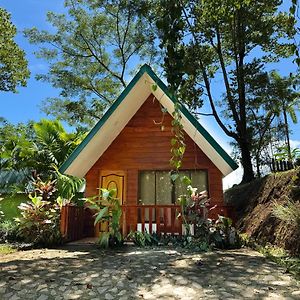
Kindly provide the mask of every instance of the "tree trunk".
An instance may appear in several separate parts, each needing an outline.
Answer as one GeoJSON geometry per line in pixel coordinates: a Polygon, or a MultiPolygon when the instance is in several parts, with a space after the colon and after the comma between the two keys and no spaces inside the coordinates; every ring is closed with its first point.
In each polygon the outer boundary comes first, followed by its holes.
{"type": "Polygon", "coordinates": [[[261,178],[260,166],[259,155],[258,153],[255,157],[256,163],[256,173],[258,174],[256,174],[258,178],[261,178]]]}
{"type": "Polygon", "coordinates": [[[284,119],[284,123],[286,139],[287,145],[288,156],[288,160],[290,163],[294,163],[292,161],[291,149],[290,144],[289,129],[287,115],[285,107],[283,110],[284,119]]]}
{"type": "Polygon", "coordinates": [[[241,183],[247,183],[253,180],[254,179],[254,175],[252,162],[248,142],[244,140],[243,140],[239,142],[239,146],[241,151],[241,163],[244,170],[242,181],[241,183]]]}

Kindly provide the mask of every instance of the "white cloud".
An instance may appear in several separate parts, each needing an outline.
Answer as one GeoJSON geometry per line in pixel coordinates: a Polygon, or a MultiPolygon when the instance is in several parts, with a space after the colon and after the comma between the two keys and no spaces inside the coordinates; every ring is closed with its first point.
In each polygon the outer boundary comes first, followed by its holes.
{"type": "Polygon", "coordinates": [[[290,144],[292,149],[296,148],[300,148],[300,140],[290,140],[290,144]]]}

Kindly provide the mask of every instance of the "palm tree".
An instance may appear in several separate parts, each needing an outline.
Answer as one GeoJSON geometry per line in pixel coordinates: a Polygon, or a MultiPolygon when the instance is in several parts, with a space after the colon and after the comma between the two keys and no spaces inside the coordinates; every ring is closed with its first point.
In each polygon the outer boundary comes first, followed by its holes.
{"type": "Polygon", "coordinates": [[[53,170],[53,166],[59,167],[67,158],[81,141],[83,137],[83,132],[67,133],[60,121],[56,120],[52,120],[42,119],[41,121],[33,125],[35,136],[32,143],[31,148],[33,152],[33,156],[36,162],[39,166],[41,170],[53,170]]]}
{"type": "Polygon", "coordinates": [[[299,77],[292,75],[288,77],[282,77],[275,71],[270,72],[270,83],[272,99],[274,106],[275,111],[278,117],[283,116],[283,120],[285,137],[287,149],[288,160],[292,163],[292,158],[290,142],[290,138],[289,117],[293,123],[297,125],[298,121],[296,111],[300,109],[300,93],[295,89],[299,83],[299,77]]]}

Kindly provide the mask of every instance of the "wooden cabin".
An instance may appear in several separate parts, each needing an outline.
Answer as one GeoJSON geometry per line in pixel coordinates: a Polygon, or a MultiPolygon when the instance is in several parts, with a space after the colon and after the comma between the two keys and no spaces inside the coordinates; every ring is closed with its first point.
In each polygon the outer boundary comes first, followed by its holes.
{"type": "MultiPolygon", "coordinates": [[[[181,225],[176,217],[176,200],[185,190],[180,181],[172,183],[170,176],[171,140],[173,136],[171,122],[174,109],[174,100],[163,82],[159,79],[148,65],[144,65],[132,80],[127,87],[82,142],[61,167],[61,172],[86,179],[86,188],[85,193],[87,197],[99,194],[100,187],[117,189],[117,196],[120,200],[123,207],[123,223],[126,222],[124,231],[135,230],[161,231],[175,233],[181,233],[181,225]]],[[[217,205],[219,210],[225,211],[223,200],[222,178],[237,168],[236,164],[217,142],[201,125],[183,105],[181,111],[186,146],[181,173],[191,178],[193,187],[197,187],[198,191],[207,190],[212,205],[217,205]]],[[[96,227],[93,234],[98,235],[100,229],[96,227]]]]}

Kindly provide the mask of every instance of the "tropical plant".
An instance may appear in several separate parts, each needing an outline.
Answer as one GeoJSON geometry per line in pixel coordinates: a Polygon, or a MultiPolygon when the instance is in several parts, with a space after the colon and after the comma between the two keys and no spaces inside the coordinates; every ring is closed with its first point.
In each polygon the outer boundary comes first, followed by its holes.
{"type": "Polygon", "coordinates": [[[16,27],[12,23],[10,14],[4,9],[0,7],[0,32],[2,33],[0,36],[0,91],[9,91],[16,92],[16,87],[20,85],[22,86],[26,86],[26,82],[30,75],[28,68],[28,63],[25,57],[25,52],[21,50],[14,40],[17,31],[16,27]]]}
{"type": "Polygon", "coordinates": [[[186,194],[180,195],[177,201],[181,208],[181,212],[177,217],[181,217],[185,228],[185,232],[188,237],[191,232],[190,232],[192,224],[201,224],[207,217],[207,207],[209,203],[209,200],[207,196],[207,191],[203,191],[197,194],[197,188],[193,188],[190,184],[191,184],[191,180],[186,176],[182,176],[181,180],[184,184],[188,185],[186,194]]]}
{"type": "Polygon", "coordinates": [[[58,168],[56,167],[55,166],[57,182],[56,188],[57,187],[58,194],[61,199],[63,199],[64,203],[69,203],[71,202],[82,187],[84,183],[84,180],[80,178],[73,176],[65,175],[59,172],[58,168]]]}
{"type": "Polygon", "coordinates": [[[284,131],[288,157],[286,158],[292,163],[292,156],[290,142],[290,131],[288,117],[295,124],[297,124],[298,120],[296,112],[300,110],[300,92],[296,90],[296,87],[299,86],[299,76],[291,75],[287,77],[281,77],[277,72],[273,71],[270,75],[270,79],[272,103],[274,106],[277,115],[279,118],[282,114],[283,119],[284,131]]]}
{"type": "Polygon", "coordinates": [[[44,201],[42,197],[34,195],[36,196],[29,196],[31,201],[26,203],[21,203],[19,207],[18,207],[21,211],[21,215],[19,218],[15,218],[15,220],[18,224],[18,235],[27,242],[37,245],[49,246],[61,243],[62,239],[60,232],[60,208],[56,203],[52,204],[48,201],[44,201]]]}
{"type": "Polygon", "coordinates": [[[277,148],[277,153],[274,154],[275,159],[279,161],[289,161],[294,165],[300,158],[300,148],[297,148],[291,149],[286,145],[287,146],[282,146],[277,148]]]}
{"type": "Polygon", "coordinates": [[[10,242],[17,241],[19,240],[18,235],[18,227],[17,223],[11,220],[0,220],[0,242],[10,242]]]}
{"type": "Polygon", "coordinates": [[[43,180],[48,179],[52,172],[54,178],[55,168],[60,166],[77,146],[81,141],[85,134],[79,131],[71,133],[66,132],[60,121],[56,120],[55,121],[43,119],[38,123],[30,122],[27,124],[21,124],[15,125],[4,122],[2,127],[0,127],[0,162],[4,169],[15,170],[27,174],[27,182],[32,173],[36,179],[37,175],[43,180]]]}
{"type": "Polygon", "coordinates": [[[218,219],[210,226],[209,231],[209,237],[210,241],[215,247],[223,249],[234,248],[240,245],[240,241],[239,236],[236,229],[234,228],[232,224],[232,220],[230,218],[222,216],[219,215],[218,219]]]}
{"type": "Polygon", "coordinates": [[[154,244],[158,244],[158,240],[152,235],[145,231],[146,232],[135,231],[131,231],[127,236],[126,240],[127,239],[134,242],[135,245],[141,247],[150,246],[154,244]]]}
{"type": "Polygon", "coordinates": [[[180,179],[187,184],[187,193],[179,197],[178,201],[181,207],[181,212],[178,216],[182,218],[185,229],[185,238],[182,245],[184,246],[202,251],[206,251],[214,247],[219,248],[232,248],[240,246],[238,234],[236,230],[232,225],[232,219],[219,215],[217,220],[212,220],[208,218],[209,211],[213,210],[218,206],[216,205],[210,207],[210,199],[208,198],[207,191],[203,191],[197,194],[197,188],[193,188],[190,184],[191,183],[190,179],[185,176],[180,179]],[[191,227],[194,226],[194,235],[191,237],[191,227]]]}
{"type": "Polygon", "coordinates": [[[108,225],[107,232],[101,232],[99,239],[99,245],[104,248],[120,245],[122,242],[122,236],[120,230],[120,218],[122,214],[122,211],[119,199],[115,198],[116,190],[114,189],[109,190],[105,189],[100,189],[100,195],[84,199],[90,204],[89,208],[96,211],[94,224],[95,226],[99,223],[103,223],[108,225]]]}
{"type": "Polygon", "coordinates": [[[287,200],[285,204],[281,204],[275,201],[273,211],[273,215],[279,219],[291,225],[297,225],[300,231],[300,203],[298,202],[293,202],[292,200],[288,199],[287,200]]]}
{"type": "Polygon", "coordinates": [[[47,201],[51,200],[55,197],[56,187],[56,180],[49,180],[43,181],[38,177],[37,179],[32,182],[33,187],[35,196],[36,195],[42,197],[42,200],[47,201]]]}

